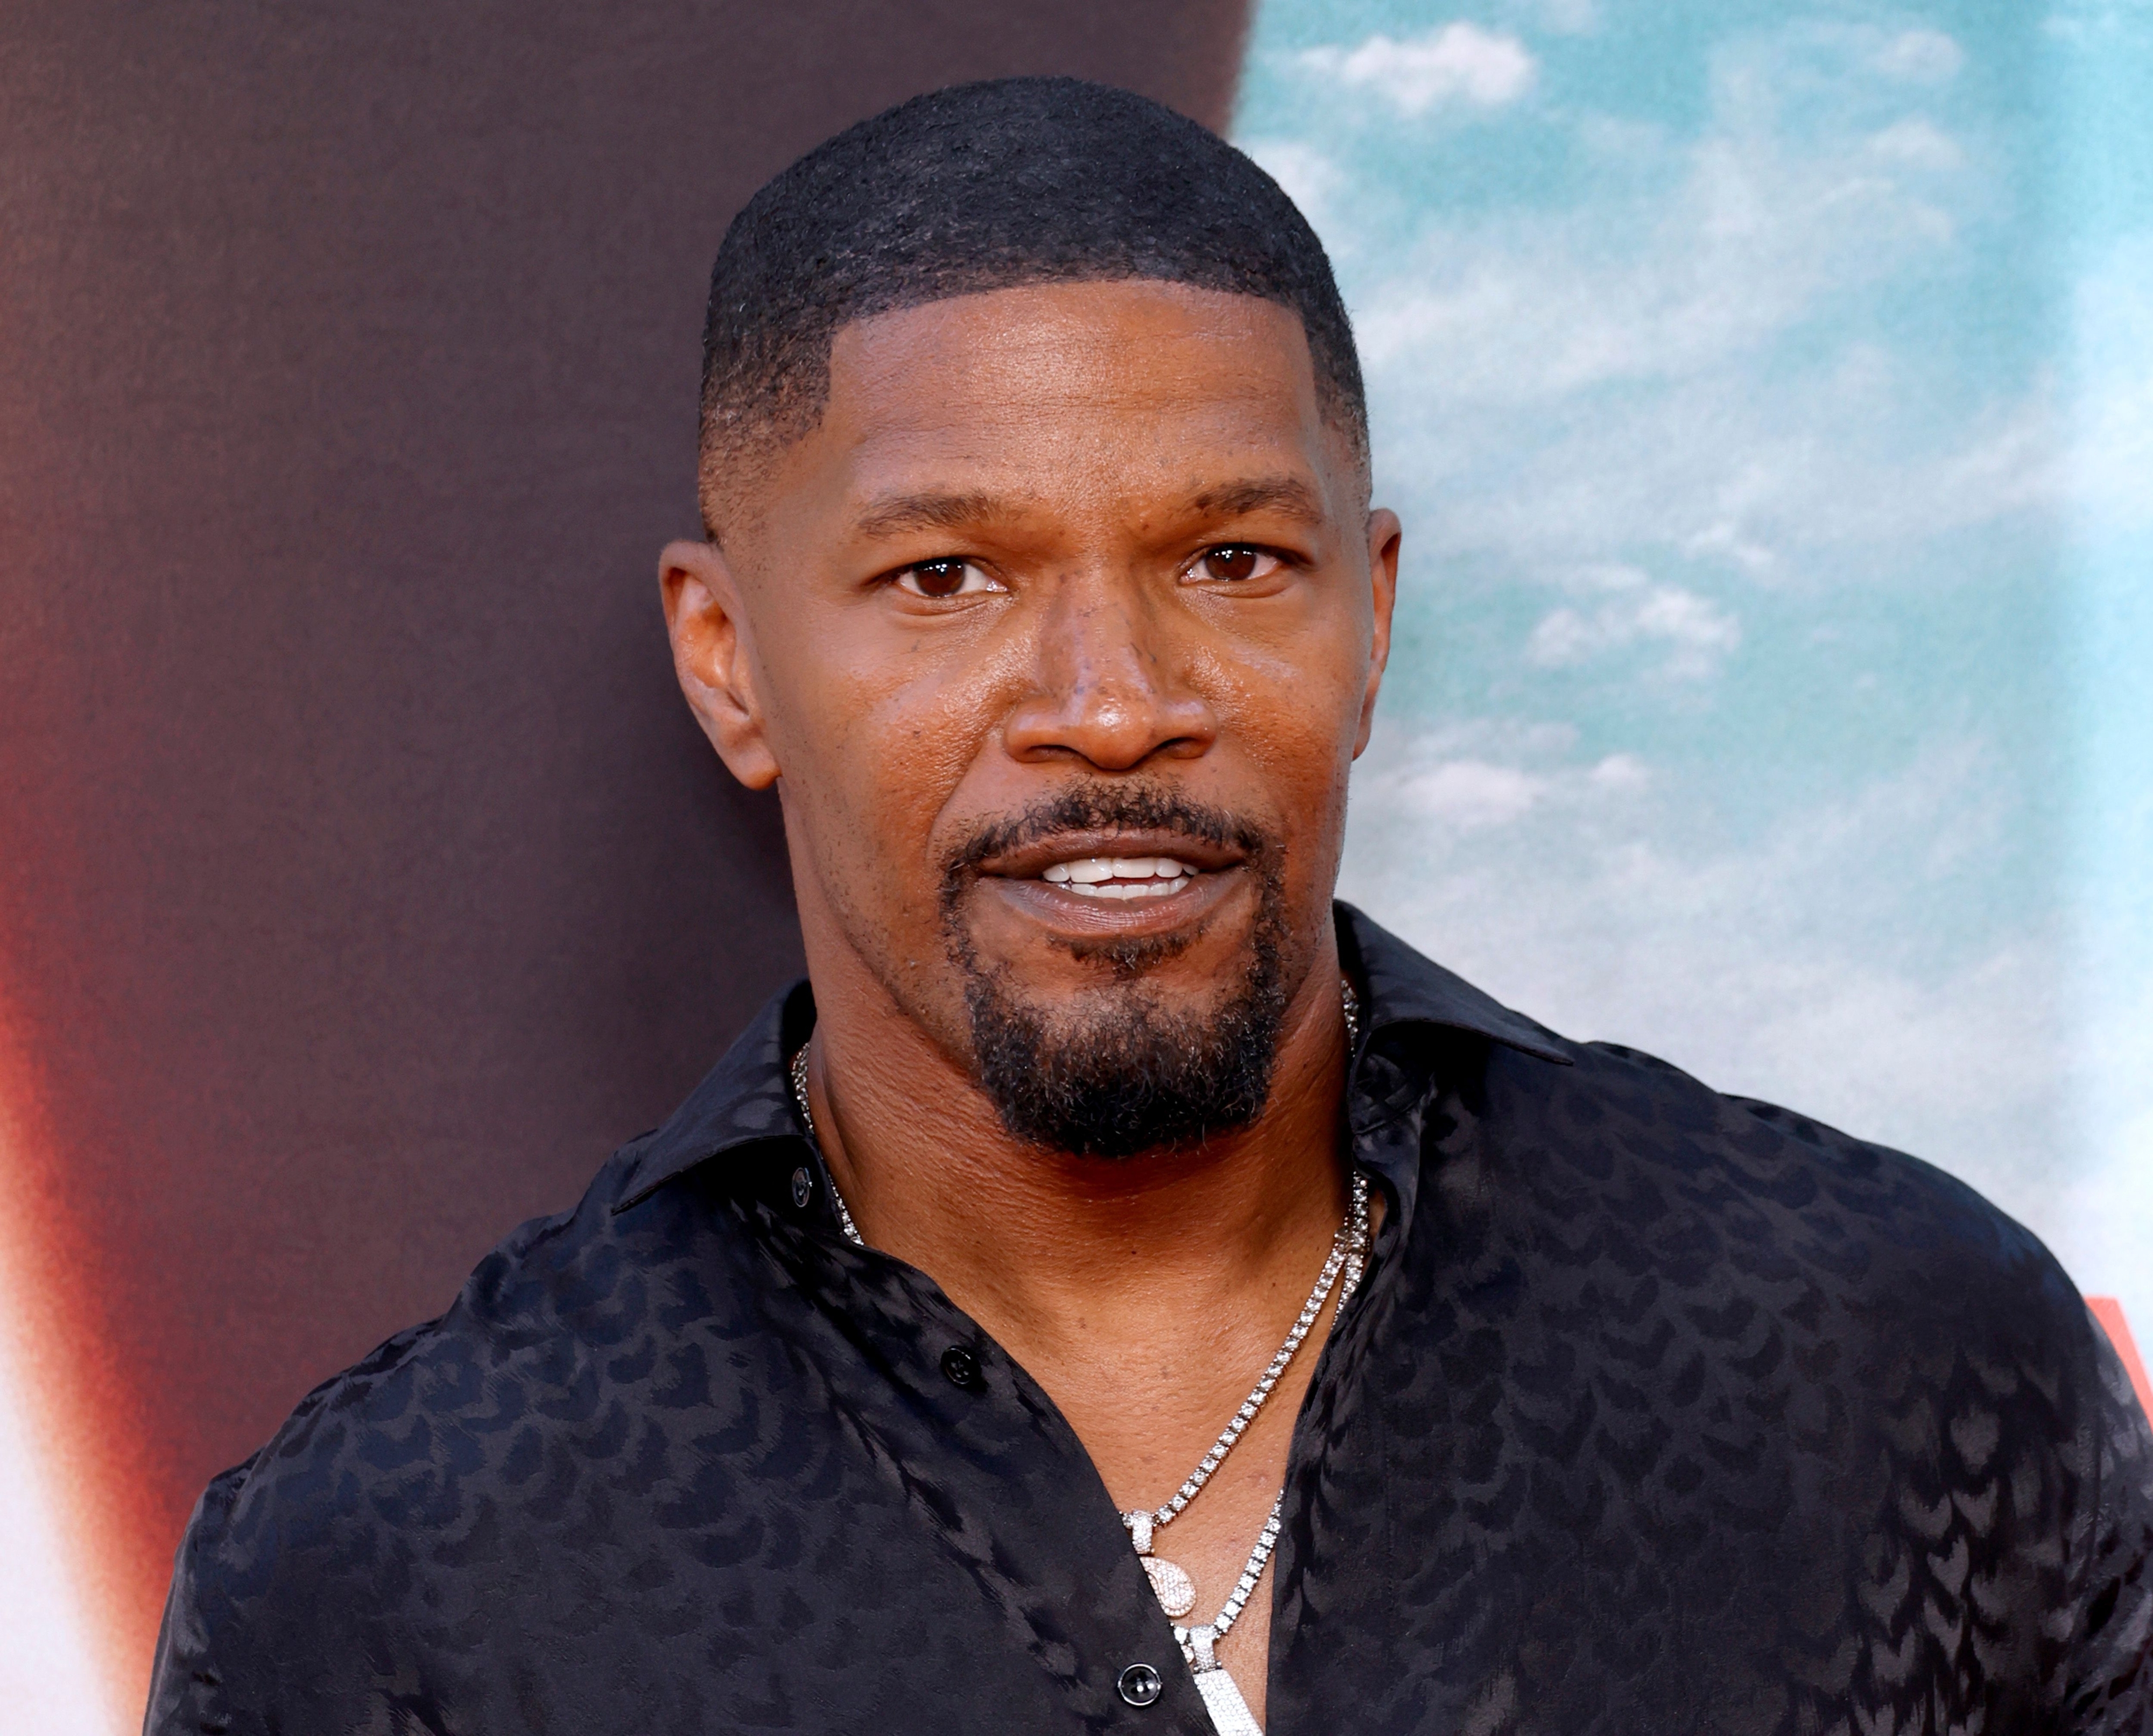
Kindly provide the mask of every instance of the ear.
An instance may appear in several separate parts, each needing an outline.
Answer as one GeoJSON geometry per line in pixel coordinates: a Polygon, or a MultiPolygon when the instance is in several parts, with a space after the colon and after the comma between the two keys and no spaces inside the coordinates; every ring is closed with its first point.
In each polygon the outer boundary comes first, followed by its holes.
{"type": "Polygon", "coordinates": [[[733,774],[749,789],[766,789],[779,777],[780,769],[766,739],[764,715],[756,686],[752,647],[741,607],[739,586],[715,544],[681,541],[669,544],[660,559],[661,593],[678,681],[706,736],[733,774]]]}
{"type": "Polygon", "coordinates": [[[1365,749],[1370,739],[1375,708],[1390,648],[1402,526],[1396,514],[1385,508],[1370,513],[1367,523],[1368,550],[1373,613],[1370,666],[1353,753],[1356,759],[1365,749]]]}

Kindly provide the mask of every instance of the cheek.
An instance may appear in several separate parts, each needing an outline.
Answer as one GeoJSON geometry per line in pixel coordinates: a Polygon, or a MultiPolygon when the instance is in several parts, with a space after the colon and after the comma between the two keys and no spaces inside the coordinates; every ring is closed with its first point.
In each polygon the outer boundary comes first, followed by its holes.
{"type": "Polygon", "coordinates": [[[1342,822],[1353,744],[1365,683],[1366,658],[1345,644],[1325,652],[1320,636],[1311,632],[1295,644],[1247,646],[1206,651],[1196,667],[1221,721],[1223,738],[1254,770],[1299,858],[1304,842],[1336,832],[1342,822]]]}
{"type": "Polygon", "coordinates": [[[873,657],[844,657],[842,646],[825,643],[812,692],[801,694],[791,748],[803,772],[799,786],[812,792],[815,853],[841,905],[876,912],[879,920],[892,925],[934,920],[941,874],[936,825],[995,728],[1002,703],[994,661],[946,643],[912,643],[873,657]]]}

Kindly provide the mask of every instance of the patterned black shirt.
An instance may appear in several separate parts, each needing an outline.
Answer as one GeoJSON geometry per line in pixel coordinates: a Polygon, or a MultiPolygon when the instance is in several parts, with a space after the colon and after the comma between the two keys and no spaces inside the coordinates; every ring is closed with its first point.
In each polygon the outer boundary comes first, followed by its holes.
{"type": "MultiPolygon", "coordinates": [[[[1294,1433],[1276,1572],[1268,1694],[1270,1733],[2153,1732],[2153,1442],[2113,1354],[2064,1273],[2033,1237],[1939,1170],[1764,1104],[1721,1095],[1641,1053],[1563,1039],[1519,1018],[1341,906],[1341,940],[1369,1013],[1347,1104],[1351,1155],[1390,1195],[1370,1272],[1326,1345],[1294,1433]]],[[[266,1448],[208,1488],[181,1549],[147,1714],[151,1732],[337,1736],[369,1733],[955,1733],[1208,1731],[1202,1704],[1097,1472],[1042,1389],[917,1270],[842,1239],[784,1069],[814,1018],[804,983],[775,1001],[667,1124],[616,1153],[574,1211],[524,1226],[478,1267],[451,1307],[314,1391],[266,1448]],[[1165,1679],[1151,1704],[1129,1704],[1117,1683],[1138,1662],[1165,1679]]]]}

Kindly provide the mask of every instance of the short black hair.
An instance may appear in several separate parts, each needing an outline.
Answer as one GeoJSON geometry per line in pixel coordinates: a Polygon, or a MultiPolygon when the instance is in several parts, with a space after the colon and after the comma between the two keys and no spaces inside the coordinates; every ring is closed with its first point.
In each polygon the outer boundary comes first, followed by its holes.
{"type": "Polygon", "coordinates": [[[1071,78],[1024,77],[956,85],[902,103],[828,140],[766,183],[729,226],[714,265],[705,332],[700,434],[704,454],[784,442],[812,429],[827,403],[831,338],[851,321],[959,295],[1046,282],[1149,280],[1256,296],[1293,311],[1304,326],[1322,410],[1367,457],[1366,398],[1348,316],[1321,241],[1286,193],[1249,157],[1197,123],[1135,93],[1071,78]]]}

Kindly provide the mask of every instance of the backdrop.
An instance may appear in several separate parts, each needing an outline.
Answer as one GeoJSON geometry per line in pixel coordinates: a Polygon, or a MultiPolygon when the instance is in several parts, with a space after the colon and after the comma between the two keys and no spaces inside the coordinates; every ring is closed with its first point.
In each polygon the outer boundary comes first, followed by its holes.
{"type": "Polygon", "coordinates": [[[17,0],[0,13],[0,1174],[9,1365],[0,1468],[0,1728],[49,1732],[135,1723],[173,1547],[200,1486],[259,1444],[305,1390],[404,1324],[438,1313],[485,1249],[521,1219],[568,1205],[613,1145],[662,1119],[798,958],[776,809],[730,787],[678,699],[656,604],[656,551],[695,524],[691,472],[701,304],[712,254],[731,212],[765,178],[832,130],[922,89],[975,76],[1061,70],[1128,84],[1226,126],[1244,22],[1239,0],[794,4],[227,0],[17,0]]]}
{"type": "Polygon", "coordinates": [[[569,1204],[608,1150],[661,1118],[798,958],[775,810],[725,780],[674,692],[654,596],[655,551],[693,525],[692,443],[701,290],[725,221],[761,179],[834,128],[924,88],[998,72],[1066,69],[1143,89],[1231,133],[1281,176],[1331,246],[1366,352],[1382,495],[1408,524],[1399,645],[1373,746],[1357,777],[1345,891],[1448,963],[1571,1035],[1616,1038],[1943,1162],[2033,1225],[2090,1288],[2153,1317],[2153,14],[2144,0],[2059,0],[2049,8],[1683,0],[1260,0],[1044,4],[407,3],[18,0],[0,20],[0,1730],[108,1732],[134,1723],[172,1547],[200,1485],[258,1444],[308,1386],[446,1302],[471,1263],[517,1221],[569,1204]]]}

